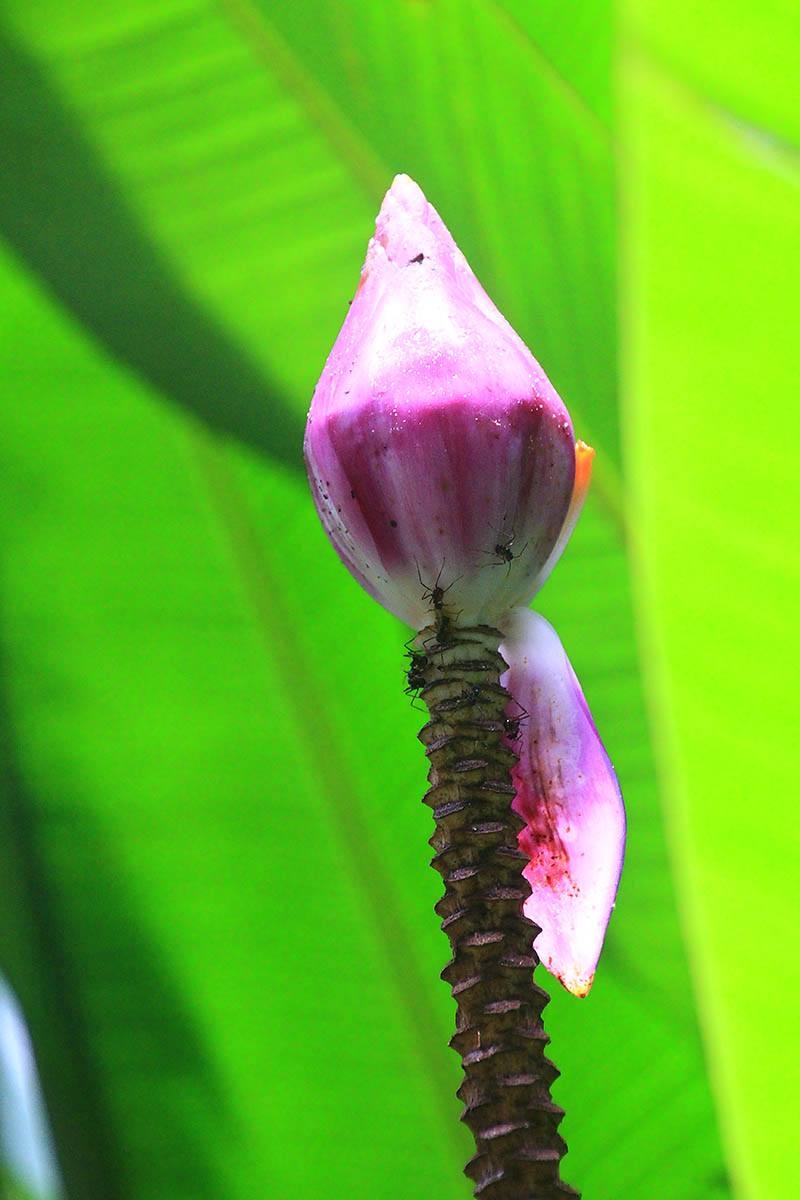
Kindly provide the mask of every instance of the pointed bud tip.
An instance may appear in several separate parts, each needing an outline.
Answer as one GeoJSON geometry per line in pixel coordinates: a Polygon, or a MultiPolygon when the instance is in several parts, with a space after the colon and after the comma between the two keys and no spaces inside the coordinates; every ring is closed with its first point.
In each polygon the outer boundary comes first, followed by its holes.
{"type": "Polygon", "coordinates": [[[537,577],[561,537],[574,486],[576,455],[572,426],[565,406],[532,354],[486,294],[434,207],[413,180],[401,173],[385,194],[356,293],[315,390],[305,437],[306,462],[319,516],[337,552],[361,584],[392,612],[417,629],[430,622],[435,594],[447,595],[446,612],[465,622],[497,622],[512,605],[525,603],[535,594],[537,577]]]}
{"type": "Polygon", "coordinates": [[[397,174],[385,195],[375,223],[375,234],[368,249],[367,263],[371,271],[385,254],[385,261],[399,268],[418,265],[434,257],[440,266],[446,266],[458,253],[449,232],[417,183],[406,174],[397,174]]]}
{"type": "Polygon", "coordinates": [[[390,187],[385,195],[381,210],[388,206],[400,208],[415,216],[422,216],[429,207],[428,202],[421,188],[411,177],[404,173],[399,173],[394,178],[390,187]]]}

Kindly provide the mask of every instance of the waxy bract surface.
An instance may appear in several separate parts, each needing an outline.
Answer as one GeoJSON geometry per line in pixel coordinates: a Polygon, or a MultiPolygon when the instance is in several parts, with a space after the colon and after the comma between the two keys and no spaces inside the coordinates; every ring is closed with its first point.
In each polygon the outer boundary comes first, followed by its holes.
{"type": "Polygon", "coordinates": [[[418,629],[430,620],[429,593],[437,586],[446,592],[448,608],[463,622],[496,622],[511,606],[531,600],[540,570],[553,552],[567,513],[575,479],[574,435],[567,410],[534,357],[486,295],[437,213],[410,179],[398,175],[383,202],[355,298],[316,388],[307,425],[305,451],[314,499],[322,522],[342,560],[372,595],[404,621],[418,629]]]}
{"type": "Polygon", "coordinates": [[[500,680],[514,698],[507,711],[512,718],[524,713],[516,749],[520,759],[512,774],[517,792],[514,807],[528,824],[518,840],[532,861],[523,871],[533,892],[525,904],[526,915],[542,928],[534,944],[543,965],[576,995],[585,996],[591,986],[616,893],[623,860],[626,828],[624,807],[615,772],[598,735],[582,691],[557,634],[543,616],[528,609],[516,609],[500,652],[511,668],[500,680]]]}

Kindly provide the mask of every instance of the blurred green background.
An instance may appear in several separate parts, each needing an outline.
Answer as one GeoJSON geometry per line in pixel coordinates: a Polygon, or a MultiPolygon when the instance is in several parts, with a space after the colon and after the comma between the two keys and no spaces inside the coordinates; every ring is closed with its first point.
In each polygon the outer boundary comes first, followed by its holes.
{"type": "MultiPolygon", "coordinates": [[[[597,455],[592,494],[571,545],[540,599],[571,657],[624,788],[630,825],[626,869],[593,992],[578,1002],[543,975],[569,1155],[563,1173],[590,1200],[752,1200],[791,1195],[799,1174],[790,1081],[797,1059],[797,702],[797,494],[789,442],[797,418],[800,135],[796,83],[798,25],[791,4],[669,0],[556,4],[554,0],[216,0],[6,0],[0,19],[1,682],[0,951],[35,1047],[65,1195],[71,1200],[284,1200],[326,1197],[457,1200],[470,1194],[460,1169],[472,1150],[454,1096],[461,1068],[447,1047],[454,1007],[438,975],[448,951],[433,911],[441,881],[428,865],[425,763],[402,679],[403,629],[359,591],[330,551],[314,514],[301,465],[302,426],[313,388],[351,299],[381,196],[398,170],[413,175],[439,210],[486,288],[541,361],[597,455]]],[[[7,1172],[4,1197],[25,1194],[7,1172]]]]}

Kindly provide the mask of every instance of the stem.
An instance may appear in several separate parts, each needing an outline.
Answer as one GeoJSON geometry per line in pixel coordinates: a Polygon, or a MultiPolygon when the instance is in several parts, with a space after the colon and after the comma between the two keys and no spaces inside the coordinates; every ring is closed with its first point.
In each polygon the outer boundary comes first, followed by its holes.
{"type": "Polygon", "coordinates": [[[530,888],[521,873],[527,859],[516,842],[524,823],[510,805],[516,792],[509,773],[518,760],[506,736],[505,711],[511,698],[498,682],[506,667],[497,649],[503,635],[488,626],[459,628],[437,611],[435,626],[422,630],[414,642],[412,670],[432,717],[419,734],[430,762],[430,788],[424,799],[434,812],[436,828],[430,843],[436,852],[432,864],[443,876],[446,892],[435,908],[452,945],[453,957],[442,973],[457,1003],[456,1032],[449,1044],[461,1055],[465,1077],[457,1093],[466,1106],[462,1117],[475,1137],[476,1153],[464,1169],[482,1200],[553,1200],[580,1195],[559,1179],[559,1163],[567,1148],[557,1129],[564,1111],[552,1102],[549,1089],[559,1073],[543,1052],[549,1040],[540,1018],[549,996],[531,980],[538,961],[532,943],[540,929],[522,913],[530,888]]]}

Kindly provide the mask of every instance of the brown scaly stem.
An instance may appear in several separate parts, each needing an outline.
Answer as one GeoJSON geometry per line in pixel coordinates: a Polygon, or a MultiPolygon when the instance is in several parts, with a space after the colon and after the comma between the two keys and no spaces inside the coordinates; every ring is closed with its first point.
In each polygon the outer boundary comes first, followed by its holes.
{"type": "Polygon", "coordinates": [[[431,718],[419,735],[430,761],[428,803],[433,810],[436,828],[430,843],[436,852],[432,863],[444,878],[445,894],[436,906],[454,955],[442,974],[457,1001],[456,1032],[449,1044],[460,1053],[465,1076],[457,1094],[466,1106],[462,1117],[475,1136],[476,1152],[465,1168],[481,1200],[553,1200],[580,1195],[559,1179],[559,1164],[567,1146],[557,1130],[564,1111],[551,1101],[550,1088],[559,1073],[543,1052],[549,1040],[540,1017],[550,997],[531,980],[538,961],[532,943],[539,930],[523,913],[522,906],[531,889],[521,873],[527,859],[516,843],[523,822],[510,806],[515,792],[509,773],[518,759],[505,741],[505,708],[511,698],[498,682],[506,667],[497,650],[503,635],[488,626],[459,628],[439,611],[434,626],[421,631],[414,643],[413,669],[431,718]]]}

